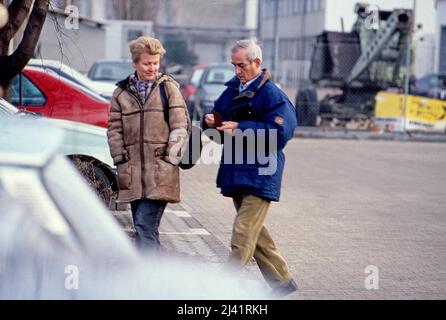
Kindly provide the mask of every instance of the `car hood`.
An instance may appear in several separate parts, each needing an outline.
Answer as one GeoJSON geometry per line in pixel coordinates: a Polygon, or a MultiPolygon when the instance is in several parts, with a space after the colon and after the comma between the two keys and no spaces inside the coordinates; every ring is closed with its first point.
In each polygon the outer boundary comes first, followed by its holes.
{"type": "Polygon", "coordinates": [[[223,84],[205,84],[201,86],[200,93],[199,93],[201,98],[206,100],[210,100],[214,101],[218,99],[218,98],[223,92],[226,88],[227,87],[223,84]]]}
{"type": "Polygon", "coordinates": [[[99,93],[103,96],[109,98],[111,98],[113,93],[116,88],[116,84],[115,86],[114,82],[98,81],[93,81],[92,79],[91,83],[92,89],[99,93]]]}
{"type": "Polygon", "coordinates": [[[104,128],[77,122],[52,118],[43,118],[40,120],[64,130],[64,142],[61,147],[64,154],[68,156],[75,155],[81,155],[99,160],[111,168],[115,168],[109,151],[107,135],[107,130],[104,128]]]}
{"type": "Polygon", "coordinates": [[[0,119],[0,163],[11,163],[27,165],[43,166],[59,149],[63,139],[63,131],[53,126],[49,127],[38,120],[28,117],[5,117],[0,119]],[[17,131],[17,127],[21,129],[21,134],[14,139],[11,139],[17,131]]]}

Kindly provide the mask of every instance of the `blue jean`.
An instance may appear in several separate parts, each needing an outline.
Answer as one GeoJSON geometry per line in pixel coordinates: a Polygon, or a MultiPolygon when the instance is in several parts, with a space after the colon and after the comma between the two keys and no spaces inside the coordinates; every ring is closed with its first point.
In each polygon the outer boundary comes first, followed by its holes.
{"type": "Polygon", "coordinates": [[[161,219],[168,202],[148,199],[141,199],[131,202],[131,206],[134,225],[136,230],[136,242],[138,247],[142,249],[157,250],[160,248],[159,233],[158,229],[159,229],[161,219]]]}

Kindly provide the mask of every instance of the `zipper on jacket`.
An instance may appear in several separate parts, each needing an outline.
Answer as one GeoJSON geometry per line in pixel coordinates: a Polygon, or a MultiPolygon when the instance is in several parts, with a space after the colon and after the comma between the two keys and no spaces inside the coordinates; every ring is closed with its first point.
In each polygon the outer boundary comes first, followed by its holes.
{"type": "MultiPolygon", "coordinates": [[[[140,151],[141,163],[141,167],[142,175],[141,173],[142,198],[146,198],[145,191],[146,187],[144,179],[146,167],[145,169],[145,165],[144,142],[144,129],[143,131],[144,125],[144,107],[139,99],[131,90],[127,90],[127,91],[137,102],[140,108],[140,151]]],[[[154,90],[158,85],[155,85],[155,81],[149,93],[145,102],[146,102],[146,104],[154,90]]]]}
{"type": "Polygon", "coordinates": [[[146,187],[144,179],[145,173],[145,165],[144,144],[144,134],[143,130],[144,122],[144,111],[143,106],[140,101],[138,97],[130,90],[126,91],[134,98],[138,104],[140,108],[140,147],[141,169],[141,185],[142,189],[141,192],[142,198],[145,198],[145,191],[146,187]]]}

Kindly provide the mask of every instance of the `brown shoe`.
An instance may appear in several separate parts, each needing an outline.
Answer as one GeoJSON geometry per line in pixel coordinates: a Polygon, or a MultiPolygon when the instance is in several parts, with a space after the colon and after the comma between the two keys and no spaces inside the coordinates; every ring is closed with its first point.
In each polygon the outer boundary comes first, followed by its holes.
{"type": "Polygon", "coordinates": [[[292,279],[287,282],[284,283],[278,287],[274,288],[271,293],[271,296],[275,298],[280,298],[284,297],[289,294],[297,290],[298,288],[297,284],[294,279],[292,279]]]}

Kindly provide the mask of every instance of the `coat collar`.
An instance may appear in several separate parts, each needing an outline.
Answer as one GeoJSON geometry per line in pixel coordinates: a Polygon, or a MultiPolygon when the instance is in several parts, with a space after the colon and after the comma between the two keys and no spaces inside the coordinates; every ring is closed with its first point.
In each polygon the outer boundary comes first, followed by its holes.
{"type": "MultiPolygon", "coordinates": [[[[271,79],[271,73],[266,69],[262,69],[262,73],[261,74],[254,82],[249,85],[247,89],[242,92],[236,97],[233,99],[237,99],[241,98],[246,97],[250,99],[254,97],[256,93],[267,81],[271,79]]],[[[234,89],[238,91],[239,89],[240,81],[236,76],[229,81],[225,84],[226,86],[234,89]]]]}
{"type": "MultiPolygon", "coordinates": [[[[152,87],[154,87],[158,85],[162,82],[167,81],[173,81],[178,87],[179,85],[178,84],[171,75],[162,73],[162,74],[159,75],[157,79],[153,82],[152,87]]],[[[122,89],[127,91],[131,89],[130,88],[131,75],[126,78],[116,83],[116,86],[122,89]]]]}

